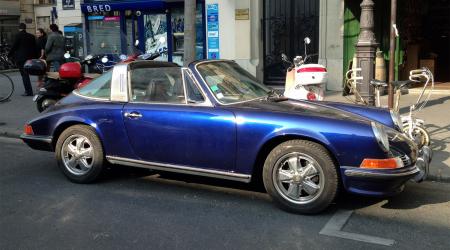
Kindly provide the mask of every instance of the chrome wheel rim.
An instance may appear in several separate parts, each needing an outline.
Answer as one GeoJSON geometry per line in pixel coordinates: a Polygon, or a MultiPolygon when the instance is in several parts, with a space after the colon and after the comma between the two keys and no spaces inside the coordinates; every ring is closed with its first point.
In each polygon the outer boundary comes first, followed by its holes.
{"type": "Polygon", "coordinates": [[[282,156],[275,164],[272,175],[274,184],[276,189],[281,196],[292,203],[301,204],[306,204],[315,200],[319,197],[323,190],[325,180],[322,168],[320,166],[311,156],[298,152],[294,152],[282,156]]]}
{"type": "Polygon", "coordinates": [[[72,135],[65,140],[62,147],[61,152],[62,157],[65,168],[71,173],[75,175],[83,175],[90,171],[93,165],[94,157],[93,147],[91,143],[88,138],[82,135],[72,135]]]}

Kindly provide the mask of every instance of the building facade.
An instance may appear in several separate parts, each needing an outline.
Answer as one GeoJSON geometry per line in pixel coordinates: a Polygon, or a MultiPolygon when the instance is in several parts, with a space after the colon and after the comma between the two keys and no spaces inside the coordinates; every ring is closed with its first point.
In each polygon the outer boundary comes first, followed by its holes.
{"type": "Polygon", "coordinates": [[[56,6],[56,0],[34,0],[34,7],[35,25],[36,29],[41,28],[48,32],[50,24],[55,23],[57,22],[56,15],[57,17],[56,6]]]}

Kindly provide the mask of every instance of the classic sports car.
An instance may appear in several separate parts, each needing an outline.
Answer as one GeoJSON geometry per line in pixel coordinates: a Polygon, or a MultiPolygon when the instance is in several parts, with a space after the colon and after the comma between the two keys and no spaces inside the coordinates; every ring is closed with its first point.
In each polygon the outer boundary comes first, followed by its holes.
{"type": "Polygon", "coordinates": [[[357,194],[382,196],[395,194],[402,190],[405,182],[411,179],[421,181],[426,177],[432,153],[427,146],[420,152],[413,142],[400,132],[400,121],[398,116],[386,110],[340,103],[301,101],[290,100],[261,84],[251,75],[232,61],[222,60],[192,62],[186,69],[169,62],[140,61],[118,65],[89,84],[61,100],[53,107],[25,125],[24,134],[20,137],[33,149],[55,151],[59,167],[69,180],[79,183],[86,183],[94,181],[107,163],[117,164],[248,182],[254,179],[262,180],[268,193],[282,208],[299,213],[316,213],[324,209],[333,201],[340,185],[346,190],[357,194]]]}

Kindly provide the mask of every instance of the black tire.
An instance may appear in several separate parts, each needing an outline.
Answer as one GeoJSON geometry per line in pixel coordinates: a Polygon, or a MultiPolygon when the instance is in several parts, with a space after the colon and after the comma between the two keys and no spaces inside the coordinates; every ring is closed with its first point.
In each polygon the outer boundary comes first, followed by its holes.
{"type": "Polygon", "coordinates": [[[339,183],[338,178],[337,167],[326,149],[319,144],[305,140],[292,140],[280,144],[273,149],[266,158],[263,169],[263,180],[266,190],[273,199],[281,208],[290,212],[305,214],[312,214],[321,212],[331,204],[335,198],[338,190],[339,183]],[[298,200],[288,196],[292,185],[297,185],[296,193],[299,194],[298,200]],[[280,171],[289,172],[293,175],[291,180],[287,179],[280,181],[280,171]],[[292,165],[300,164],[301,169],[297,165],[295,174],[292,174],[291,166],[291,159],[296,158],[296,164],[292,165]],[[311,194],[311,184],[308,183],[312,183],[319,187],[315,193],[311,194]],[[304,171],[310,162],[314,171],[304,171]],[[318,173],[306,176],[307,172],[313,174],[315,170],[318,173]],[[284,169],[287,163],[289,169],[284,169]],[[289,160],[283,161],[287,156],[289,160]],[[291,183],[283,183],[284,180],[291,183]],[[289,187],[286,194],[286,186],[289,187]]]}
{"type": "Polygon", "coordinates": [[[36,102],[37,108],[39,112],[42,112],[48,108],[54,105],[54,104],[58,101],[52,98],[41,98],[36,102]]]}
{"type": "MultiPolygon", "coordinates": [[[[84,125],[75,125],[64,130],[58,139],[55,150],[57,162],[59,167],[67,178],[71,181],[77,183],[90,183],[96,180],[100,175],[106,162],[102,145],[94,129],[91,127],[84,125]],[[91,149],[92,151],[92,156],[83,158],[82,154],[74,155],[69,152],[69,145],[74,146],[71,141],[77,138],[83,138],[87,139],[82,142],[80,149],[83,149],[85,153],[91,149]],[[70,161],[70,159],[75,159],[77,162],[71,167],[68,166],[73,165],[64,162],[70,161]],[[91,166],[88,168],[86,167],[82,169],[82,167],[87,165],[82,165],[82,161],[86,164],[91,166]]],[[[78,141],[76,141],[76,147],[78,150],[78,141]]]]}

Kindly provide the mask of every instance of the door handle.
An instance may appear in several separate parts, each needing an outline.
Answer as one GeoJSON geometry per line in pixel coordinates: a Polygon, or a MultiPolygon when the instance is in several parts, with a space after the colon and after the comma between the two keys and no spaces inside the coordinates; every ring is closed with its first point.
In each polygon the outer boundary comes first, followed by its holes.
{"type": "Polygon", "coordinates": [[[127,112],[123,115],[128,118],[133,119],[141,118],[142,116],[143,115],[135,111],[131,112],[127,112]]]}

